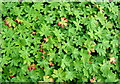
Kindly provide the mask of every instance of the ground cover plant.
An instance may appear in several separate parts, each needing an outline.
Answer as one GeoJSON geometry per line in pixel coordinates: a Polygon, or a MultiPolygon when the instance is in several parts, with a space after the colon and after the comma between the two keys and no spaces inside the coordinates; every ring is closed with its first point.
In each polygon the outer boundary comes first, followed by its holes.
{"type": "Polygon", "coordinates": [[[119,54],[119,48],[118,41],[119,37],[118,12],[118,3],[114,2],[109,3],[105,2],[96,2],[98,3],[92,2],[37,2],[2,2],[2,28],[0,33],[1,41],[1,57],[2,55],[1,62],[2,82],[118,82],[120,77],[119,73],[119,60],[118,62],[119,54]]]}

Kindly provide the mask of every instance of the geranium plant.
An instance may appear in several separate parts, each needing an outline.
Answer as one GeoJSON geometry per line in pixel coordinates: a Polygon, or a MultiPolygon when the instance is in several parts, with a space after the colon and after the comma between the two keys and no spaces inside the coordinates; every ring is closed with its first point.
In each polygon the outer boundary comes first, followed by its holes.
{"type": "Polygon", "coordinates": [[[118,43],[119,37],[119,31],[120,29],[118,23],[119,23],[118,18],[118,9],[119,7],[117,2],[105,3],[107,2],[77,2],[79,3],[73,2],[36,2],[2,2],[2,27],[0,33],[0,37],[1,37],[0,41],[1,51],[1,67],[0,71],[2,72],[2,77],[1,82],[39,82],[37,83],[44,82],[70,82],[74,83],[85,82],[117,82],[120,80],[119,59],[120,54],[119,53],[119,47],[118,43]]]}

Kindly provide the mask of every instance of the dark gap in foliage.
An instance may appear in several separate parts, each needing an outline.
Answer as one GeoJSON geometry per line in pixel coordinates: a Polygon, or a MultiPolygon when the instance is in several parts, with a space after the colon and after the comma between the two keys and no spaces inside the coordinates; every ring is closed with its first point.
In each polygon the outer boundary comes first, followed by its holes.
{"type": "MultiPolygon", "coordinates": [[[[1,53],[1,57],[2,56],[6,53],[1,53]]],[[[1,49],[3,50],[3,48],[0,48],[1,49]]]]}
{"type": "Polygon", "coordinates": [[[30,53],[31,58],[33,55],[33,53],[30,53]]]}
{"type": "Polygon", "coordinates": [[[84,15],[79,15],[80,17],[84,17],[84,15]]]}
{"type": "MultiPolygon", "coordinates": [[[[20,16],[24,18],[26,14],[23,14],[20,16]]],[[[23,11],[24,11],[24,10],[23,9],[23,11]]]]}
{"type": "Polygon", "coordinates": [[[82,32],[86,34],[87,28],[84,24],[82,27],[83,27],[82,31],[84,31],[82,32]]]}
{"type": "Polygon", "coordinates": [[[73,46],[79,50],[81,50],[80,45],[73,44],[73,46]]]}
{"type": "Polygon", "coordinates": [[[3,39],[6,40],[6,37],[3,39]]]}
{"type": "Polygon", "coordinates": [[[27,35],[26,38],[29,38],[27,35]]]}
{"type": "Polygon", "coordinates": [[[87,50],[87,48],[85,47],[83,47],[81,48],[87,50]]]}
{"type": "Polygon", "coordinates": [[[81,48],[78,48],[78,50],[81,50],[81,48]]]}
{"type": "Polygon", "coordinates": [[[58,53],[59,51],[59,49],[57,48],[55,53],[58,53]]]}
{"type": "Polygon", "coordinates": [[[77,60],[73,57],[70,58],[74,61],[77,60]]]}
{"type": "Polygon", "coordinates": [[[36,32],[36,30],[33,30],[33,32],[36,32]]]}
{"type": "Polygon", "coordinates": [[[59,48],[55,46],[51,49],[56,49],[56,52],[54,53],[58,53],[59,52],[59,48]]]}
{"type": "Polygon", "coordinates": [[[16,34],[19,36],[20,36],[20,33],[16,34]]]}
{"type": "Polygon", "coordinates": [[[21,7],[22,6],[22,2],[18,2],[20,3],[15,7],[21,7]]]}
{"type": "Polygon", "coordinates": [[[117,70],[114,70],[113,67],[110,67],[110,71],[111,69],[113,73],[118,73],[117,70]]]}
{"type": "Polygon", "coordinates": [[[49,2],[43,2],[43,8],[47,7],[45,6],[50,4],[49,3],[49,2]]]}
{"type": "Polygon", "coordinates": [[[44,12],[40,12],[40,14],[44,15],[44,12]]]}
{"type": "Polygon", "coordinates": [[[25,76],[29,75],[27,74],[27,73],[23,75],[25,76]]]}
{"type": "Polygon", "coordinates": [[[4,19],[8,16],[3,16],[3,13],[2,16],[2,20],[6,20],[4,19]]]}
{"type": "Polygon", "coordinates": [[[111,36],[114,36],[113,32],[112,34],[111,32],[111,36]]]}
{"type": "Polygon", "coordinates": [[[94,41],[96,45],[98,42],[95,38],[94,41]]]}
{"type": "Polygon", "coordinates": [[[30,47],[31,46],[35,46],[34,43],[31,43],[30,47]]]}
{"type": "Polygon", "coordinates": [[[65,37],[64,42],[67,43],[67,42],[66,38],[68,37],[65,37]]]}
{"type": "Polygon", "coordinates": [[[85,4],[85,6],[89,6],[90,2],[89,2],[85,4]]]}
{"type": "Polygon", "coordinates": [[[59,64],[57,61],[54,67],[56,69],[60,68],[61,67],[57,65],[59,64]]]}
{"type": "Polygon", "coordinates": [[[31,2],[33,3],[29,2],[29,5],[31,8],[34,3],[33,1],[31,2]]]}
{"type": "MultiPolygon", "coordinates": [[[[34,23],[36,21],[31,20],[30,23],[34,23]]],[[[30,18],[33,19],[33,17],[30,18]]]]}
{"type": "MultiPolygon", "coordinates": [[[[3,70],[4,72],[4,68],[2,68],[3,72],[2,70],[2,74],[4,74],[3,70]]],[[[3,77],[4,77],[4,76],[3,75],[3,77]]]]}
{"type": "MultiPolygon", "coordinates": [[[[76,7],[76,4],[78,8],[78,4],[82,3],[78,1],[75,2],[72,2],[74,6],[76,7]]],[[[67,2],[70,4],[71,2],[67,2]]]]}
{"type": "MultiPolygon", "coordinates": [[[[5,67],[6,65],[6,67],[10,64],[12,63],[8,63],[9,64],[4,64],[5,67]]],[[[10,59],[9,61],[11,61],[10,59]]]]}
{"type": "MultiPolygon", "coordinates": [[[[41,68],[39,64],[38,66],[38,68],[41,68]]],[[[37,62],[36,60],[36,64],[38,64],[37,62]]]]}
{"type": "Polygon", "coordinates": [[[106,49],[106,52],[110,53],[111,49],[110,47],[106,49]]]}
{"type": "Polygon", "coordinates": [[[16,68],[22,68],[20,66],[16,66],[16,68]]]}
{"type": "Polygon", "coordinates": [[[99,20],[95,20],[98,22],[100,28],[104,27],[103,26],[99,20]]]}
{"type": "Polygon", "coordinates": [[[83,27],[85,27],[85,25],[83,24],[79,24],[83,27]]]}
{"type": "Polygon", "coordinates": [[[3,2],[1,3],[5,5],[7,3],[8,2],[3,2]]]}
{"type": "Polygon", "coordinates": [[[60,56],[60,54],[57,55],[60,56]]]}
{"type": "Polygon", "coordinates": [[[74,17],[75,17],[74,13],[72,16],[71,14],[67,16],[69,17],[67,18],[74,17]]]}
{"type": "Polygon", "coordinates": [[[115,74],[116,73],[118,73],[117,70],[116,70],[111,71],[115,74]]]}
{"type": "Polygon", "coordinates": [[[10,10],[9,8],[7,12],[10,12],[10,10]]]}
{"type": "Polygon", "coordinates": [[[72,54],[73,53],[70,53],[70,57],[72,54]]]}
{"type": "Polygon", "coordinates": [[[32,39],[35,39],[33,36],[32,39]]]}
{"type": "Polygon", "coordinates": [[[96,52],[91,52],[92,57],[93,56],[97,56],[98,54],[96,50],[94,51],[96,52]]]}
{"type": "Polygon", "coordinates": [[[43,35],[41,40],[40,41],[40,42],[44,42],[44,38],[46,38],[45,35],[43,35]]]}
{"type": "Polygon", "coordinates": [[[53,8],[53,11],[57,10],[55,9],[57,8],[53,8]]]}
{"type": "Polygon", "coordinates": [[[120,28],[113,26],[113,29],[120,30],[120,28]]]}
{"type": "Polygon", "coordinates": [[[106,19],[109,19],[109,15],[108,17],[106,13],[105,15],[103,16],[108,18],[106,19]]]}
{"type": "Polygon", "coordinates": [[[35,60],[34,59],[34,64],[38,64],[39,63],[35,60]]]}
{"type": "Polygon", "coordinates": [[[67,53],[62,49],[62,51],[65,55],[67,53]]]}
{"type": "Polygon", "coordinates": [[[14,38],[11,39],[14,40],[14,38]]]}
{"type": "Polygon", "coordinates": [[[78,82],[76,81],[80,80],[78,78],[74,78],[71,82],[72,84],[76,84],[77,83],[78,84],[78,82]]]}

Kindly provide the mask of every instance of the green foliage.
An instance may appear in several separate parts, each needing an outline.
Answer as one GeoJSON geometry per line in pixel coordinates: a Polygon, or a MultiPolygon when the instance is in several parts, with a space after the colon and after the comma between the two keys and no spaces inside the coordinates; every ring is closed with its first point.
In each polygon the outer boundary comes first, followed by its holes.
{"type": "Polygon", "coordinates": [[[93,82],[89,80],[95,77],[94,82],[118,82],[120,77],[119,72],[120,74],[118,61],[119,55],[119,47],[118,42],[119,36],[118,34],[120,29],[118,26],[118,8],[117,3],[113,2],[109,3],[105,2],[101,2],[97,3],[93,2],[77,2],[79,3],[73,2],[33,2],[2,2],[2,28],[0,34],[1,40],[0,42],[2,59],[0,57],[2,70],[1,68],[0,70],[2,73],[2,82],[54,82],[52,81],[59,82],[93,82]],[[61,17],[68,19],[68,21],[63,28],[58,24],[61,20],[61,17]]]}

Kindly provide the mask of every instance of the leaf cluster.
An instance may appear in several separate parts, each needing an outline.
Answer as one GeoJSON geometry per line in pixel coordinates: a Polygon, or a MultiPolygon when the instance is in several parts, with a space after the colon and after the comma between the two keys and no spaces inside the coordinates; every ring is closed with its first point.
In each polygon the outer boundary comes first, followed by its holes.
{"type": "Polygon", "coordinates": [[[119,47],[118,42],[119,36],[118,34],[120,29],[118,23],[118,7],[116,2],[106,3],[108,2],[98,2],[100,3],[90,2],[61,2],[2,2],[2,28],[0,34],[1,39],[0,44],[2,49],[1,52],[2,57],[1,65],[2,69],[0,69],[2,73],[2,82],[60,82],[92,82],[89,80],[93,77],[97,77],[93,82],[118,82],[120,76],[119,73],[119,63],[118,59],[119,55],[119,47]],[[61,17],[66,17],[68,20],[68,25],[63,28],[57,24],[61,19],[61,17]],[[116,63],[110,63],[110,57],[116,57],[116,63]],[[35,68],[30,71],[29,72],[28,67],[34,63],[35,68]]]}

